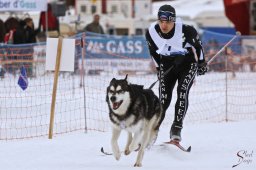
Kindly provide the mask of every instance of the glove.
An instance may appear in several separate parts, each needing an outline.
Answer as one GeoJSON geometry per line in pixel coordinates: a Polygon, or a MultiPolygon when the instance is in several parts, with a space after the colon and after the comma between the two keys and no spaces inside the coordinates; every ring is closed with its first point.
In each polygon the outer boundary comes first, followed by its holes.
{"type": "Polygon", "coordinates": [[[205,62],[200,62],[202,63],[198,63],[198,68],[197,75],[204,75],[208,70],[207,63],[205,62]]]}

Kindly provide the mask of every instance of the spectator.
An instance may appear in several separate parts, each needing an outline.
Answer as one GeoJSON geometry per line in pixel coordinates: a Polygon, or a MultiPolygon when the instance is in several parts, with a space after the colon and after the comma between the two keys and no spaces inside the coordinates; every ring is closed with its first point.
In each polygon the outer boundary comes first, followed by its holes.
{"type": "MultiPolygon", "coordinates": [[[[7,44],[20,44],[25,43],[25,38],[24,25],[25,25],[23,21],[18,22],[20,21],[19,20],[13,17],[9,17],[5,22],[6,33],[4,38],[4,42],[7,44]]],[[[14,46],[13,47],[7,48],[6,47],[5,53],[7,54],[4,59],[12,62],[9,64],[5,64],[5,69],[6,71],[15,75],[18,69],[20,64],[19,63],[17,60],[22,60],[23,58],[23,56],[19,55],[23,53],[23,52],[22,48],[14,46]]]]}
{"type": "Polygon", "coordinates": [[[17,19],[13,17],[9,17],[5,22],[5,27],[6,31],[4,39],[4,43],[9,44],[20,44],[25,43],[24,27],[25,23],[24,21],[20,21],[17,19]]]}
{"type": "Polygon", "coordinates": [[[93,21],[84,28],[84,32],[85,31],[101,34],[104,34],[104,32],[102,27],[99,23],[100,17],[97,13],[96,15],[94,15],[93,21]]]}
{"type": "Polygon", "coordinates": [[[26,43],[25,40],[25,30],[24,28],[26,24],[24,20],[20,20],[19,22],[18,20],[18,26],[17,24],[16,30],[14,34],[13,44],[21,44],[26,43]]]}
{"type": "Polygon", "coordinates": [[[57,17],[55,16],[54,15],[52,9],[51,4],[48,4],[47,9],[47,13],[45,11],[41,12],[40,16],[38,30],[36,31],[41,32],[41,31],[43,32],[39,35],[40,37],[38,38],[46,38],[46,36],[45,32],[48,31],[49,36],[52,37],[58,37],[60,33],[59,25],[59,21],[57,17]],[[47,14],[47,18],[48,22],[46,24],[46,14],[47,14]],[[44,30],[41,30],[41,26],[42,28],[44,30]]]}
{"type": "MultiPolygon", "coordinates": [[[[25,30],[25,39],[26,43],[36,43],[36,36],[37,32],[34,29],[34,24],[32,19],[28,17],[29,18],[24,19],[24,20],[26,24],[24,28],[25,30]]],[[[24,50],[24,54],[27,54],[24,57],[25,60],[28,60],[28,62],[24,62],[23,64],[27,71],[27,76],[32,77],[33,75],[33,55],[34,51],[33,46],[29,46],[24,50]]]]}
{"type": "Polygon", "coordinates": [[[36,31],[34,29],[34,24],[32,19],[31,18],[27,18],[24,20],[26,24],[24,28],[25,28],[25,42],[28,43],[36,43],[36,31]]]}
{"type": "Polygon", "coordinates": [[[4,38],[4,43],[9,44],[13,44],[14,40],[14,34],[19,25],[19,23],[17,19],[13,17],[8,18],[5,22],[5,26],[6,32],[4,38]]]}

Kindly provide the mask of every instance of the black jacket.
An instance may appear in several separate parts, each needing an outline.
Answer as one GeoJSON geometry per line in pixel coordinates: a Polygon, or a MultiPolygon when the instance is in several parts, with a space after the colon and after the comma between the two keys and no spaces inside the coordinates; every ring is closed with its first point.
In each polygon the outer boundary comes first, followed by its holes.
{"type": "MultiPolygon", "coordinates": [[[[184,56],[186,62],[195,62],[196,60],[191,46],[193,46],[195,48],[196,52],[198,58],[203,58],[198,60],[198,64],[199,63],[205,62],[204,54],[201,42],[198,34],[194,27],[187,25],[183,24],[182,26],[183,40],[183,48],[185,48],[189,51],[188,52],[185,57],[184,56]]],[[[152,38],[150,35],[149,30],[147,30],[146,34],[146,38],[151,56],[157,62],[158,66],[160,62],[160,55],[155,52],[159,49],[158,48],[152,39],[152,38]]],[[[169,39],[173,37],[175,30],[175,25],[174,28],[168,33],[162,33],[159,25],[157,24],[156,23],[155,28],[156,30],[160,36],[161,37],[165,39],[169,39]]]]}

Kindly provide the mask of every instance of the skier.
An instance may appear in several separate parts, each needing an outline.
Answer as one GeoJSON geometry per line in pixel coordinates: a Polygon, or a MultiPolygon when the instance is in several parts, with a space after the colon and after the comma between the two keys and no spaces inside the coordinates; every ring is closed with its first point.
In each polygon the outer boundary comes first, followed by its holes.
{"type": "Polygon", "coordinates": [[[158,76],[160,84],[159,87],[159,96],[165,113],[168,108],[172,98],[172,93],[176,83],[178,80],[177,91],[177,98],[175,106],[175,115],[170,131],[170,137],[171,141],[181,142],[181,131],[183,127],[183,123],[189,104],[189,91],[193,83],[193,81],[196,75],[204,75],[208,70],[201,42],[198,34],[194,27],[182,23],[181,19],[176,17],[175,9],[170,5],[162,5],[158,11],[158,21],[152,24],[151,25],[145,35],[148,43],[150,54],[158,72],[158,76]]]}

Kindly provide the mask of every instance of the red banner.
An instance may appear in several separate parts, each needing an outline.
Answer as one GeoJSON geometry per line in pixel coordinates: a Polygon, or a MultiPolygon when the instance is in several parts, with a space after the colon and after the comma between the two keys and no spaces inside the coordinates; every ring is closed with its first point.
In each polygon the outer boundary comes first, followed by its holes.
{"type": "Polygon", "coordinates": [[[238,3],[244,2],[248,2],[250,0],[224,0],[224,4],[227,5],[232,5],[238,3]]]}
{"type": "Polygon", "coordinates": [[[249,35],[250,33],[250,12],[250,0],[224,0],[225,12],[227,17],[232,21],[235,26],[236,30],[241,32],[242,35],[249,35]]]}

